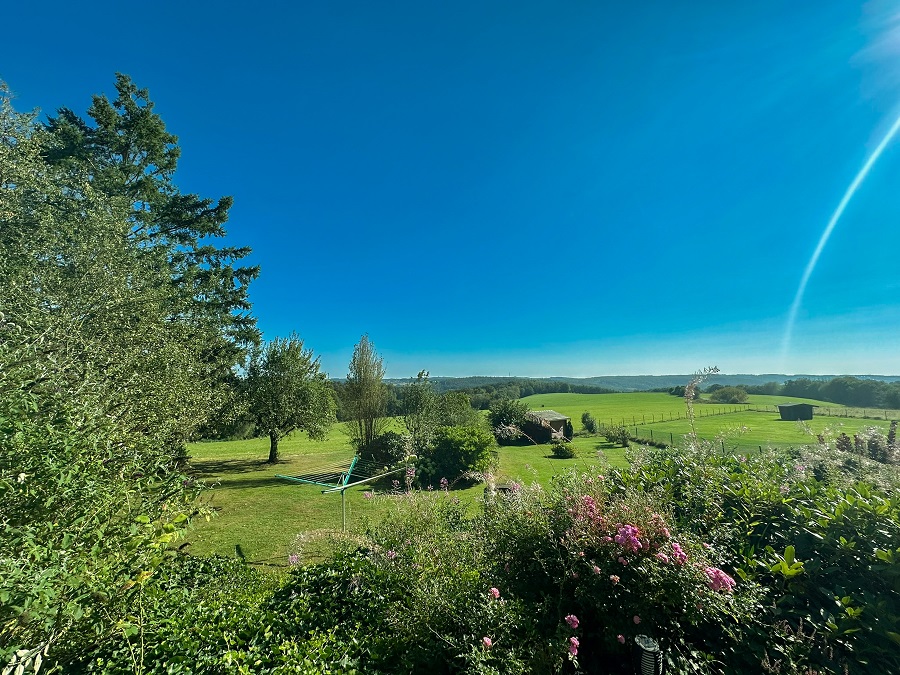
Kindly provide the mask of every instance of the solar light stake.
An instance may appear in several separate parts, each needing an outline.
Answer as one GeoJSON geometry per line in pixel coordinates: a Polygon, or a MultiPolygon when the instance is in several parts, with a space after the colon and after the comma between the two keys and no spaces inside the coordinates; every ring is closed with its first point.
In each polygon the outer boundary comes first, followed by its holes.
{"type": "Polygon", "coordinates": [[[635,637],[634,660],[634,672],[638,675],[663,675],[663,664],[662,653],[658,643],[650,637],[643,635],[639,635],[635,637]]]}

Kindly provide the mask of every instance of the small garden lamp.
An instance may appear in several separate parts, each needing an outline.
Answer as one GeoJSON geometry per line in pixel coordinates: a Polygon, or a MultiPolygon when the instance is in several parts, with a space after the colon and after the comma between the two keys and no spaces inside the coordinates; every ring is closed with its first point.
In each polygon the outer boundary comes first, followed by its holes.
{"type": "Polygon", "coordinates": [[[635,638],[634,659],[635,673],[638,675],[662,675],[663,671],[663,665],[662,652],[657,641],[645,635],[637,635],[635,638]]]}

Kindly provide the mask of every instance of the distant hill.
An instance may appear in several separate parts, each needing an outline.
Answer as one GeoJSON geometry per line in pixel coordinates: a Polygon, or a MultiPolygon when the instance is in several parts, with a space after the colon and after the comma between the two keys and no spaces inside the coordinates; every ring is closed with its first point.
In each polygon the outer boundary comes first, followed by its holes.
{"type": "MultiPolygon", "coordinates": [[[[567,383],[575,387],[595,387],[624,392],[646,391],[673,387],[687,384],[694,375],[689,374],[671,375],[599,376],[582,378],[556,377],[540,378],[475,376],[469,377],[430,377],[431,381],[438,392],[519,383],[525,381],[536,381],[543,382],[554,381],[567,383]]],[[[714,384],[725,386],[748,385],[761,385],[771,382],[782,384],[787,381],[805,379],[816,381],[828,381],[841,376],[837,375],[736,374],[732,375],[719,374],[704,380],[704,387],[714,384]]],[[[887,382],[900,381],[900,375],[851,375],[856,378],[887,382]]],[[[402,384],[412,381],[408,378],[385,380],[392,384],[402,384]]]]}

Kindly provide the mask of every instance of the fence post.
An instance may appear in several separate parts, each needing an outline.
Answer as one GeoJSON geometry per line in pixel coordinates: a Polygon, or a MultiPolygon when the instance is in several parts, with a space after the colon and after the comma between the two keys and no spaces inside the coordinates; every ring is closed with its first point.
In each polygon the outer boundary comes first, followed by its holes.
{"type": "Polygon", "coordinates": [[[652,428],[648,431],[650,431],[650,439],[652,442],[653,438],[653,432],[652,428]]]}
{"type": "Polygon", "coordinates": [[[674,446],[674,442],[673,435],[670,431],[670,445],[673,446],[674,446]]]}

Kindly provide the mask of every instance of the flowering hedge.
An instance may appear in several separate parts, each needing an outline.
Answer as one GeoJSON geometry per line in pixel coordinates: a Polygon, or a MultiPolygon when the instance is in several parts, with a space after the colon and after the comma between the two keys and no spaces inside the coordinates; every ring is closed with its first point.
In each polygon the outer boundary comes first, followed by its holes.
{"type": "MultiPolygon", "coordinates": [[[[193,672],[304,673],[491,673],[632,672],[635,639],[643,635],[659,643],[670,673],[900,672],[900,588],[900,506],[896,477],[882,467],[814,449],[791,453],[773,451],[756,457],[727,456],[698,447],[662,452],[643,450],[632,456],[630,470],[572,474],[555,479],[550,486],[519,486],[468,506],[446,491],[402,492],[389,497],[389,515],[338,545],[334,557],[317,565],[296,565],[274,594],[261,585],[249,603],[225,596],[212,603],[208,592],[146,589],[146,629],[140,638],[147,672],[165,672],[180,663],[193,672]]],[[[138,638],[126,645],[106,644],[86,669],[98,672],[118,672],[132,666],[138,638]]],[[[206,581],[220,585],[235,572],[219,565],[206,581]]]]}

